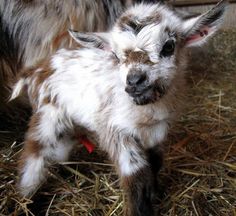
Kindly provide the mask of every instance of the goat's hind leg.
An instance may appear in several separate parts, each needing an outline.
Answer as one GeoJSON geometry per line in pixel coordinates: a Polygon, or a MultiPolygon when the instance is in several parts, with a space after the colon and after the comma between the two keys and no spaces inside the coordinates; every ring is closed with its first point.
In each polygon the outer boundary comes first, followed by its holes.
{"type": "Polygon", "coordinates": [[[44,113],[37,113],[32,116],[30,123],[28,131],[25,139],[24,146],[19,165],[19,173],[20,177],[19,182],[19,188],[21,195],[26,196],[31,196],[40,186],[45,180],[47,176],[48,168],[52,163],[59,162],[67,160],[69,153],[72,148],[75,141],[69,138],[69,136],[65,135],[65,128],[60,125],[59,128],[57,124],[61,123],[55,113],[52,115],[44,113]]]}
{"type": "Polygon", "coordinates": [[[45,159],[41,154],[41,152],[42,144],[38,141],[31,139],[27,138],[24,143],[24,148],[20,159],[18,168],[19,172],[19,179],[20,177],[18,184],[19,189],[22,196],[30,196],[37,190],[41,183],[45,180],[47,172],[45,159]]]}

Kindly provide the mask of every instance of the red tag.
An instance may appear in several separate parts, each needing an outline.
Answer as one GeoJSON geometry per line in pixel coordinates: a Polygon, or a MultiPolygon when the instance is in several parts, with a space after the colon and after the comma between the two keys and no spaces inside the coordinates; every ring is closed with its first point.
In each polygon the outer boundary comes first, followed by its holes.
{"type": "Polygon", "coordinates": [[[88,152],[91,153],[94,151],[95,145],[89,141],[86,137],[79,137],[79,140],[82,145],[84,145],[88,152]]]}

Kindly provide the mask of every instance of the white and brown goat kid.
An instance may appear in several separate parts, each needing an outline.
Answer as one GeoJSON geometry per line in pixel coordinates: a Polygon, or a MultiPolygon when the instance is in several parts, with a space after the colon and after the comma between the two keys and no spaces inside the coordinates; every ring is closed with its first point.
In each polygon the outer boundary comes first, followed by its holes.
{"type": "Polygon", "coordinates": [[[0,2],[0,62],[0,110],[4,109],[7,110],[14,104],[7,104],[6,101],[9,96],[12,83],[16,78],[19,71],[26,67],[32,66],[38,61],[47,57],[54,53],[60,48],[68,48],[71,44],[71,38],[68,33],[68,28],[73,28],[83,32],[104,31],[111,28],[115,21],[126,7],[142,1],[147,2],[159,2],[162,0],[74,0],[2,0],[0,2]]]}
{"type": "Polygon", "coordinates": [[[33,113],[25,139],[24,148],[19,169],[20,177],[19,186],[22,195],[28,196],[34,192],[46,177],[48,166],[53,163],[67,160],[69,154],[76,141],[75,134],[85,132],[88,137],[95,137],[100,148],[107,152],[109,156],[116,166],[124,187],[127,193],[129,214],[137,216],[142,215],[154,215],[151,200],[151,192],[155,185],[155,176],[162,164],[161,143],[166,136],[168,129],[168,124],[173,120],[181,102],[183,93],[186,48],[201,45],[219,28],[225,9],[226,2],[222,1],[211,10],[204,14],[196,17],[183,20],[169,8],[163,5],[139,4],[123,13],[110,32],[102,33],[87,33],[69,32],[82,48],[62,49],[46,61],[42,61],[38,65],[23,72],[13,91],[12,99],[18,96],[25,85],[33,108],[33,113]]]}

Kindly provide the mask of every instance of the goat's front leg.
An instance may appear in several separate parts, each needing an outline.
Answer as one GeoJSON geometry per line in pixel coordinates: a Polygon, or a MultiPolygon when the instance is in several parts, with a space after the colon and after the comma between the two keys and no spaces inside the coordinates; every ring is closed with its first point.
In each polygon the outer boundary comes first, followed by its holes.
{"type": "Polygon", "coordinates": [[[151,169],[146,152],[137,141],[132,137],[120,135],[115,136],[114,133],[110,142],[111,142],[107,151],[112,159],[115,163],[119,172],[121,178],[121,182],[127,196],[126,215],[133,216],[153,216],[154,212],[151,201],[152,190],[154,189],[154,185],[155,177],[151,169]]]}
{"type": "Polygon", "coordinates": [[[147,154],[148,160],[150,164],[152,172],[156,175],[159,171],[163,165],[163,151],[157,144],[157,146],[150,148],[147,150],[147,154]]]}
{"type": "Polygon", "coordinates": [[[149,166],[144,166],[131,175],[127,176],[122,176],[122,183],[126,193],[127,193],[127,198],[126,215],[133,216],[153,216],[154,212],[152,204],[152,196],[154,189],[155,191],[154,185],[155,187],[155,179],[151,171],[149,166]]]}
{"type": "Polygon", "coordinates": [[[157,145],[153,147],[146,150],[147,154],[147,156],[151,169],[152,172],[155,179],[154,184],[154,189],[152,192],[153,197],[155,201],[159,201],[163,196],[164,194],[164,190],[163,186],[160,186],[159,181],[158,174],[160,170],[163,165],[163,151],[161,147],[162,146],[157,145]]]}

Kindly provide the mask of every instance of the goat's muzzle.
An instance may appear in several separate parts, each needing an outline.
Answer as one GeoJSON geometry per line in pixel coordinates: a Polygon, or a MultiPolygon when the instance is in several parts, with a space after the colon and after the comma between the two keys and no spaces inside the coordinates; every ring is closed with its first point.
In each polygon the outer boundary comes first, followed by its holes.
{"type": "Polygon", "coordinates": [[[157,101],[164,95],[166,91],[164,86],[157,82],[154,84],[150,85],[147,80],[145,75],[128,75],[127,78],[126,86],[125,91],[132,97],[134,102],[138,105],[146,105],[151,103],[155,103],[157,101]]]}

